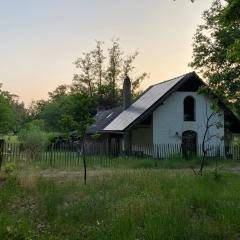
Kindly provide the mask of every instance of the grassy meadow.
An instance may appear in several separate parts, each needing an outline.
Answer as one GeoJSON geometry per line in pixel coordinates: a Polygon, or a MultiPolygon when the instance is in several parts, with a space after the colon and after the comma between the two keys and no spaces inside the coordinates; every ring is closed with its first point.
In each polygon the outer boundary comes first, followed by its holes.
{"type": "Polygon", "coordinates": [[[65,170],[61,169],[53,169],[33,168],[18,170],[10,176],[0,175],[0,240],[15,239],[19,240],[24,239],[67,239],[71,240],[84,239],[123,239],[152,239],[240,239],[240,178],[238,173],[222,172],[218,178],[214,177],[213,171],[208,169],[203,176],[195,176],[191,170],[186,168],[179,169],[161,168],[154,168],[147,165],[146,160],[136,167],[135,165],[116,168],[93,168],[89,170],[87,185],[83,185],[82,170],[72,169],[65,170]]]}

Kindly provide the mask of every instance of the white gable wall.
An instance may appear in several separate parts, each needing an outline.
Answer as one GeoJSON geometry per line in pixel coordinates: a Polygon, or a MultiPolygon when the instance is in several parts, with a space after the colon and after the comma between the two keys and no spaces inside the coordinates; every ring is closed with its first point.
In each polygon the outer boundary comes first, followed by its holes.
{"type": "MultiPolygon", "coordinates": [[[[191,130],[197,132],[197,144],[201,144],[204,134],[206,124],[206,108],[208,117],[212,113],[211,106],[210,98],[200,95],[196,92],[175,92],[170,96],[168,97],[166,101],[153,112],[153,143],[156,144],[181,144],[181,136],[184,131],[191,130]],[[187,121],[184,121],[183,112],[183,103],[186,96],[192,96],[195,100],[195,107],[196,113],[195,117],[196,121],[191,122],[187,121]],[[178,136],[175,134],[178,133],[178,136]]],[[[219,128],[215,126],[209,130],[209,136],[218,136],[212,138],[208,144],[215,145],[221,143],[221,139],[224,135],[224,127],[219,128]]],[[[224,126],[224,118],[223,113],[221,116],[217,115],[211,120],[215,122],[220,122],[224,126]]]]}

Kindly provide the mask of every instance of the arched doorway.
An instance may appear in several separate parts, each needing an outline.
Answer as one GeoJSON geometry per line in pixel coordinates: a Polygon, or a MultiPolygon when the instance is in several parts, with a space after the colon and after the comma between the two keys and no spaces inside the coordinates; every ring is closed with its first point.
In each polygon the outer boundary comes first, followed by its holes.
{"type": "Polygon", "coordinates": [[[193,131],[189,130],[182,133],[182,151],[183,157],[188,158],[197,154],[197,133],[193,131]]]}

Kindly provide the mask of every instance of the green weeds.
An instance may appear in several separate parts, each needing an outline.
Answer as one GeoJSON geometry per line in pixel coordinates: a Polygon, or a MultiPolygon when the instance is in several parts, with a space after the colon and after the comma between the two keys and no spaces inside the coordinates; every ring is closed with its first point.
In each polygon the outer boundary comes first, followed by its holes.
{"type": "Polygon", "coordinates": [[[216,181],[212,173],[207,173],[203,176],[194,176],[190,170],[167,170],[149,169],[128,170],[120,169],[108,174],[98,174],[89,178],[87,185],[84,185],[82,180],[56,179],[51,180],[43,178],[36,179],[30,184],[20,179],[7,179],[0,188],[0,239],[67,239],[71,240],[80,239],[112,239],[116,240],[137,239],[238,239],[240,232],[239,228],[240,222],[240,179],[238,174],[223,174],[220,180],[216,181]]]}

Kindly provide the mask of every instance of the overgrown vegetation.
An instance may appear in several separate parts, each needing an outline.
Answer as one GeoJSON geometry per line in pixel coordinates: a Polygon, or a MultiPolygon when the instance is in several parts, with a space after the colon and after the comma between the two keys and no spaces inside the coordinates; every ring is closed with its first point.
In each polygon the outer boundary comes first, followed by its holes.
{"type": "MultiPolygon", "coordinates": [[[[100,156],[96,158],[90,156],[86,156],[86,162],[88,170],[107,169],[187,169],[198,168],[200,167],[202,158],[200,157],[195,157],[188,159],[184,159],[178,156],[174,156],[170,158],[162,159],[151,158],[125,157],[112,157],[100,156]]],[[[28,165],[42,169],[71,169],[78,170],[82,171],[83,165],[83,160],[82,156],[79,156],[68,153],[68,159],[66,159],[66,153],[59,152],[55,157],[50,155],[44,158],[40,156],[40,161],[36,160],[33,162],[28,162],[27,165],[19,161],[20,166],[28,167],[28,165]]],[[[205,166],[208,170],[209,168],[213,169],[217,163],[219,168],[223,167],[234,167],[239,164],[238,160],[233,160],[227,159],[227,160],[215,158],[205,158],[205,166]]]]}
{"type": "Polygon", "coordinates": [[[26,119],[26,111],[24,107],[24,104],[18,101],[18,97],[15,95],[10,93],[10,92],[2,90],[2,85],[0,82],[0,113],[1,111],[0,118],[0,134],[5,134],[11,132],[16,132],[21,128],[23,124],[26,119]]]}
{"type": "Polygon", "coordinates": [[[48,143],[48,136],[46,132],[44,130],[44,122],[39,120],[35,120],[27,124],[26,125],[19,133],[19,140],[21,143],[21,147],[26,153],[27,151],[27,157],[31,159],[32,159],[36,158],[39,153],[45,150],[46,147],[48,143]]]}
{"type": "Polygon", "coordinates": [[[71,178],[71,173],[67,174],[69,178],[54,177],[50,179],[39,178],[31,174],[23,175],[16,180],[10,179],[1,184],[0,199],[0,239],[4,240],[9,239],[112,239],[225,239],[238,239],[239,233],[240,215],[239,186],[240,182],[238,174],[224,174],[223,178],[216,181],[210,173],[200,177],[194,177],[191,171],[181,170],[131,170],[101,171],[92,175],[86,187],[80,178],[71,178]]]}
{"type": "Polygon", "coordinates": [[[207,80],[210,87],[214,94],[218,96],[221,100],[225,102],[238,114],[240,114],[240,77],[240,46],[240,23],[239,4],[239,0],[231,0],[224,6],[220,0],[214,0],[210,9],[206,10],[203,14],[204,23],[198,26],[194,37],[193,48],[193,58],[190,66],[200,71],[205,79],[207,80]]]}

